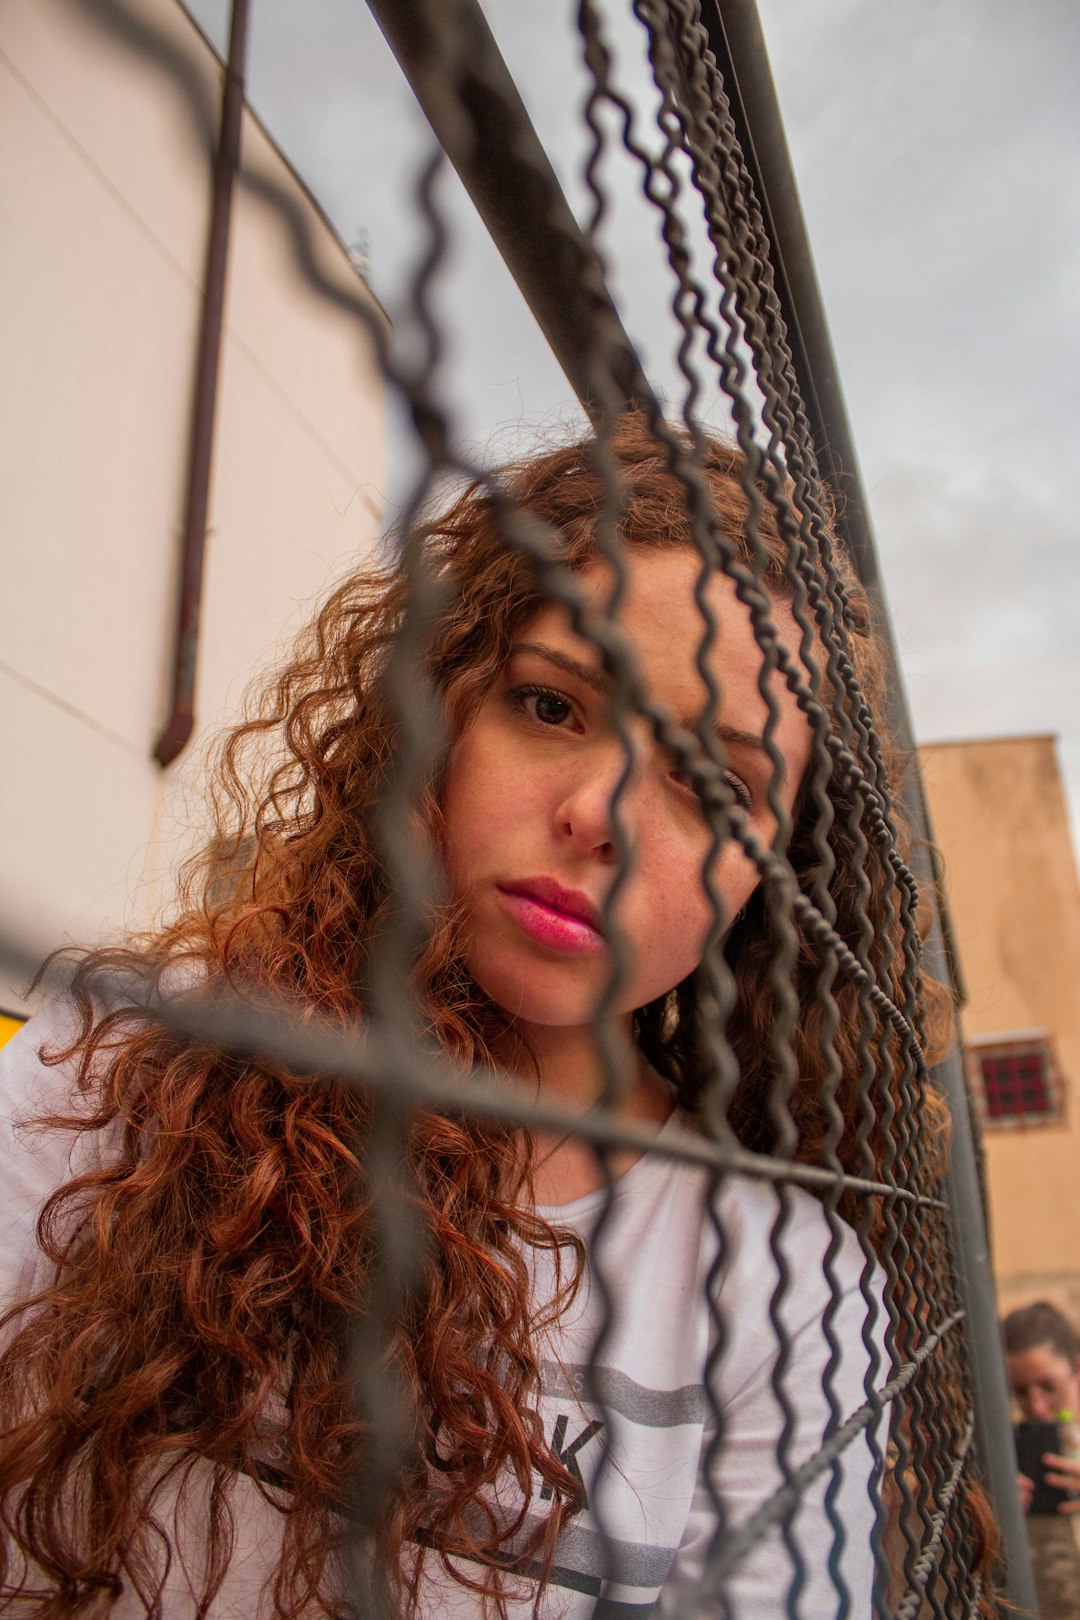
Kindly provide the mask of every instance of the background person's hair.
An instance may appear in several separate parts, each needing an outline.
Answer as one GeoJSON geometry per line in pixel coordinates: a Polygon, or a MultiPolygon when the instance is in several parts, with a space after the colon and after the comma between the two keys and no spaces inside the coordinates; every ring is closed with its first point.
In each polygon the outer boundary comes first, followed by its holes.
{"type": "Polygon", "coordinates": [[[1011,1355],[1020,1354],[1037,1348],[1046,1347],[1065,1359],[1075,1368],[1080,1357],[1080,1336],[1060,1310],[1048,1301],[1038,1301],[1027,1306],[1014,1309],[1006,1315],[1002,1324],[1002,1331],[1006,1354],[1011,1355]]]}
{"type": "MultiPolygon", "coordinates": [[[[94,1610],[122,1576],[153,1598],[164,1568],[145,1483],[156,1468],[181,1473],[201,1457],[212,1467],[205,1600],[220,1586],[233,1544],[228,1494],[237,1468],[257,1474],[270,1397],[287,1402],[291,1497],[274,1597],[279,1616],[299,1617],[313,1601],[334,1613],[340,1503],[365,1449],[367,1425],[351,1404],[347,1349],[351,1316],[366,1297],[371,1229],[362,1171],[372,1106],[361,1090],[326,1084],[178,1037],[92,995],[101,970],[135,971],[154,984],[229,985],[283,997],[346,1024],[365,1014],[373,959],[394,901],[373,831],[400,734],[384,673],[409,597],[403,561],[356,573],[336,590],[244,722],[223,741],[215,767],[215,836],[185,872],[175,919],[155,934],[84,957],[75,979],[78,1034],[52,1061],[74,1062],[84,1096],[78,1129],[113,1131],[117,1162],[85,1172],[49,1200],[40,1227],[54,1281],[16,1314],[0,1367],[0,1494],[12,1582],[28,1554],[55,1588],[50,1617],[94,1610]]],[[[576,1285],[581,1254],[528,1211],[529,1139],[494,1122],[417,1113],[410,1154],[420,1216],[432,1238],[420,1283],[394,1328],[393,1354],[417,1407],[414,1459],[375,1536],[385,1569],[400,1572],[404,1607],[416,1602],[415,1540],[440,1549],[461,1581],[497,1594],[509,1578],[498,1563],[505,1530],[469,1510],[511,1469],[532,1512],[547,1513],[540,1560],[550,1559],[561,1518],[578,1505],[579,1484],[544,1438],[532,1408],[540,1372],[523,1239],[565,1256],[563,1301],[576,1285]]],[[[498,513],[506,505],[545,521],[569,570],[593,562],[606,485],[588,439],[505,468],[498,505],[484,480],[423,526],[418,540],[448,589],[423,661],[459,730],[499,674],[517,628],[545,602],[534,561],[505,541],[498,513]]],[[[895,1149],[885,1125],[905,1061],[894,1030],[880,1028],[870,1042],[859,989],[837,976],[833,1022],[820,995],[821,951],[802,936],[793,975],[799,1006],[791,1034],[786,1155],[876,1176],[895,1149]],[[863,1107],[868,1060],[884,1096],[863,1107]]],[[[847,770],[837,761],[823,786],[829,811],[825,846],[813,835],[823,800],[804,792],[787,852],[800,887],[826,892],[839,934],[901,1003],[905,962],[894,870],[847,770]]],[[[765,1152],[777,1143],[774,959],[779,938],[771,898],[760,889],[730,929],[725,948],[736,992],[725,1032],[740,1069],[730,1116],[746,1145],[765,1152]]],[[[507,1020],[469,980],[456,945],[458,920],[450,904],[434,911],[414,981],[430,1034],[463,1065],[485,1064],[507,1020]]],[[[693,540],[685,490],[640,418],[627,418],[607,449],[621,476],[619,532],[629,547],[682,547],[693,540]]],[[[637,1015],[642,1046],[688,1108],[701,1111],[704,1058],[697,975],[637,1015]]],[[[835,541],[831,561],[845,587],[849,657],[892,764],[880,713],[884,662],[863,591],[835,541]]],[[[725,441],[706,441],[705,479],[727,547],[750,568],[743,457],[725,441]]],[[[789,544],[766,497],[758,525],[765,591],[790,599],[789,544]]],[[[419,817],[438,848],[438,761],[419,817]]],[[[923,1132],[941,1131],[944,1104],[930,1090],[920,1094],[923,1132]]]]}

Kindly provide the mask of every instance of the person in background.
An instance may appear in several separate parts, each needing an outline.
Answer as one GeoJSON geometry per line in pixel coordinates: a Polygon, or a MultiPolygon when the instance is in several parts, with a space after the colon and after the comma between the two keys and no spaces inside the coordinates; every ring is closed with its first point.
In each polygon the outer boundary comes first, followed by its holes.
{"type": "MultiPolygon", "coordinates": [[[[1061,1435],[1060,1450],[1043,1454],[1047,1484],[1075,1493],[1058,1506],[1058,1515],[1029,1514],[1027,1527],[1041,1620],[1080,1620],[1080,1427],[1080,1338],[1064,1315],[1053,1304],[1041,1301],[1011,1311],[1002,1322],[1007,1370],[1013,1400],[1025,1420],[1057,1424],[1061,1435]]],[[[1017,1484],[1025,1513],[1029,1512],[1034,1488],[1032,1480],[1020,1472],[1017,1484]]]]}
{"type": "MultiPolygon", "coordinates": [[[[1053,1422],[1080,1435],[1080,1338],[1062,1313],[1050,1303],[1038,1302],[1009,1312],[1003,1323],[1007,1369],[1012,1395],[1023,1417],[1036,1422],[1053,1422]]],[[[1080,1455],[1048,1453],[1044,1460],[1048,1467],[1047,1482],[1059,1488],[1080,1492],[1080,1455]]],[[[1032,1483],[1024,1475],[1019,1476],[1021,1500],[1026,1512],[1031,1499],[1032,1483]]],[[[1060,1506],[1063,1513],[1080,1513],[1080,1494],[1060,1506]]]]}

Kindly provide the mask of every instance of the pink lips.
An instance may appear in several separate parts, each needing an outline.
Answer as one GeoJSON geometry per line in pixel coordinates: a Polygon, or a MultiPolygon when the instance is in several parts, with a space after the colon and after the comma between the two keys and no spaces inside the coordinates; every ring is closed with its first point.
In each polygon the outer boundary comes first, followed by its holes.
{"type": "Polygon", "coordinates": [[[540,944],[566,954],[596,954],[604,949],[604,941],[599,929],[597,909],[585,894],[566,889],[551,879],[539,878],[497,886],[504,905],[523,932],[540,944]]]}

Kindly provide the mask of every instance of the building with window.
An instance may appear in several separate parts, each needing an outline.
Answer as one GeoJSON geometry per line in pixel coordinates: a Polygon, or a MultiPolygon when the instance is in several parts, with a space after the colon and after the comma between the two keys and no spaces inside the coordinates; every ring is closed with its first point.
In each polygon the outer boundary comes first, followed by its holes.
{"type": "MultiPolygon", "coordinates": [[[[209,731],[236,715],[245,685],[354,555],[371,546],[380,531],[384,482],[385,397],[373,337],[386,320],[342,243],[256,118],[244,112],[227,268],[195,694],[196,736],[165,770],[153,757],[170,709],[196,363],[223,76],[221,63],[178,0],[130,0],[120,11],[53,0],[9,0],[2,10],[0,204],[5,251],[0,271],[3,377],[0,383],[0,519],[5,539],[4,585],[0,597],[0,916],[5,933],[32,950],[95,940],[152,917],[178,853],[199,834],[198,759],[209,731]]],[[[19,1013],[18,985],[0,983],[0,1011],[19,1013]]]]}
{"type": "Polygon", "coordinates": [[[1080,884],[1053,736],[1025,736],[923,746],[920,750],[934,831],[943,861],[951,918],[968,998],[962,1014],[967,1074],[983,1129],[995,1270],[1002,1309],[1048,1297],[1080,1326],[1080,884]]]}

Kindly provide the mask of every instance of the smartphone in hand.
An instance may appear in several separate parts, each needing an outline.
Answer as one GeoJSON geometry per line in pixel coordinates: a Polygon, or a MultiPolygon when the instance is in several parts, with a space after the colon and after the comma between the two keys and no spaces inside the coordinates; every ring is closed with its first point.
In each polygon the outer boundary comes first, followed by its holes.
{"type": "Polygon", "coordinates": [[[1015,1426],[1014,1432],[1017,1456],[1018,1470],[1032,1481],[1034,1489],[1028,1512],[1032,1514],[1057,1514],[1062,1503],[1070,1498],[1066,1490],[1046,1484],[1046,1467],[1043,1461],[1044,1453],[1061,1453],[1061,1435],[1057,1423],[1025,1420],[1015,1426]]]}

